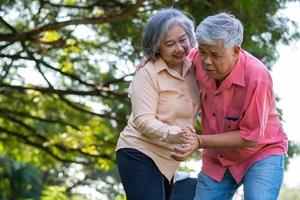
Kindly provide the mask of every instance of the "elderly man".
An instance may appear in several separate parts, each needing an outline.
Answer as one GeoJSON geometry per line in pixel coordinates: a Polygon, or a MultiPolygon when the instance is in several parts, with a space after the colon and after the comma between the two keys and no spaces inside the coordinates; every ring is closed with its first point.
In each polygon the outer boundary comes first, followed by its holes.
{"type": "Polygon", "coordinates": [[[240,21],[233,16],[226,13],[222,13],[208,17],[202,21],[195,31],[198,43],[198,48],[191,52],[190,56],[196,69],[196,73],[201,92],[202,135],[197,135],[197,144],[176,148],[171,155],[175,160],[181,161],[187,159],[196,149],[203,148],[202,159],[202,168],[198,178],[195,200],[224,200],[231,199],[238,188],[243,184],[244,190],[244,198],[248,200],[252,199],[259,200],[272,200],[277,199],[283,179],[285,153],[287,152],[287,138],[279,119],[276,109],[274,93],[272,87],[272,81],[269,71],[262,62],[241,48],[243,37],[243,27],[240,21]]]}

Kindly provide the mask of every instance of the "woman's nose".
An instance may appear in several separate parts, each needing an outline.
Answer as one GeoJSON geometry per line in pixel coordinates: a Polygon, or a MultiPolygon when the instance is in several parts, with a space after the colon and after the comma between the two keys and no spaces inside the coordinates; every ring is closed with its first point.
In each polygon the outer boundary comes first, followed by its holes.
{"type": "Polygon", "coordinates": [[[183,52],[184,50],[183,46],[181,44],[177,44],[175,48],[177,49],[174,51],[179,52],[183,52]]]}

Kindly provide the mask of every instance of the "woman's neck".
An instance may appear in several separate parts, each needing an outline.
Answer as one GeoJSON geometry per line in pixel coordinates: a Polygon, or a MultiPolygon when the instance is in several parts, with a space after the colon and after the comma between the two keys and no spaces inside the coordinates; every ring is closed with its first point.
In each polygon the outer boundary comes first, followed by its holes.
{"type": "Polygon", "coordinates": [[[169,69],[170,68],[174,70],[181,76],[182,76],[183,72],[183,63],[175,65],[169,65],[169,69]]]}

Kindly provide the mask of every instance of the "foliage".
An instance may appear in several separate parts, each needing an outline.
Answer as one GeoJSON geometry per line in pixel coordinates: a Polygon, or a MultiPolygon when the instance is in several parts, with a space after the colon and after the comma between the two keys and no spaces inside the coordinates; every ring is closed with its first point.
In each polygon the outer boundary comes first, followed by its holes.
{"type": "Polygon", "coordinates": [[[299,185],[297,188],[289,188],[284,186],[281,190],[280,194],[278,199],[281,200],[300,200],[300,194],[299,189],[300,189],[299,185]]]}
{"type": "Polygon", "coordinates": [[[285,161],[286,169],[290,161],[290,159],[295,158],[295,156],[300,155],[300,144],[297,142],[293,141],[289,141],[288,148],[288,157],[286,159],[286,163],[285,161]]]}
{"type": "Polygon", "coordinates": [[[43,186],[42,179],[42,175],[40,170],[34,166],[30,164],[23,164],[19,162],[16,162],[11,158],[0,155],[0,180],[1,178],[0,187],[0,199],[20,199],[24,198],[31,199],[39,199],[42,191],[43,186]]]}
{"type": "MultiPolygon", "coordinates": [[[[288,44],[299,37],[299,33],[293,31],[293,22],[277,14],[287,3],[296,0],[276,0],[256,1],[252,0],[230,1],[221,0],[203,1],[188,0],[182,1],[161,0],[157,1],[130,0],[126,1],[122,0],[104,1],[96,0],[0,0],[0,153],[13,163],[21,163],[27,178],[34,177],[28,182],[37,181],[43,188],[42,199],[84,198],[73,196],[78,192],[77,188],[82,185],[91,186],[98,180],[113,186],[113,190],[119,190],[118,178],[115,171],[115,160],[114,149],[119,133],[126,124],[130,108],[127,96],[127,88],[132,77],[133,67],[141,57],[141,35],[145,22],[154,11],[162,7],[171,6],[185,10],[194,16],[197,24],[206,16],[222,11],[229,11],[238,17],[245,24],[245,40],[243,47],[263,60],[270,68],[278,56],[275,46],[280,42],[288,44]],[[76,169],[79,164],[83,179],[77,178],[78,174],[70,175],[70,171],[76,169]],[[31,176],[29,171],[38,171],[36,176],[31,176]]],[[[3,199],[11,198],[12,192],[9,183],[13,181],[13,177],[7,176],[0,186],[3,199]]],[[[110,190],[105,190],[110,199],[122,197],[110,190]]],[[[10,167],[2,167],[1,173],[6,174],[10,167]]],[[[25,199],[27,194],[21,193],[25,199]]],[[[25,184],[27,180],[22,180],[25,184]]]]}

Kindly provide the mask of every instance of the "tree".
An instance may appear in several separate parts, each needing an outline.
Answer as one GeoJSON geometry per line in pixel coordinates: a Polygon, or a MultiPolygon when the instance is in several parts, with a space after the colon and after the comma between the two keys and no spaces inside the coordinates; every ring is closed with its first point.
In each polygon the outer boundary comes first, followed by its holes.
{"type": "Polygon", "coordinates": [[[289,188],[285,186],[284,186],[281,191],[279,198],[281,200],[300,200],[300,194],[299,190],[300,188],[299,186],[295,188],[289,188]]]}
{"type": "Polygon", "coordinates": [[[41,196],[42,188],[42,178],[40,170],[36,167],[32,165],[28,164],[26,165],[21,163],[15,162],[12,158],[0,156],[0,177],[1,181],[0,186],[0,199],[11,199],[32,198],[37,199],[41,196]]]}
{"type": "MultiPolygon", "coordinates": [[[[129,0],[112,0],[108,1],[94,0],[0,0],[0,58],[0,153],[19,162],[27,163],[38,168],[43,175],[43,185],[51,192],[51,186],[61,185],[66,188],[62,193],[71,196],[77,186],[87,184],[94,179],[106,180],[108,176],[104,173],[114,169],[114,149],[119,133],[125,125],[130,109],[126,90],[132,77],[133,67],[141,56],[141,35],[145,22],[151,14],[161,7],[171,6],[185,10],[195,17],[196,23],[207,16],[220,11],[229,11],[241,19],[245,27],[245,38],[243,47],[264,61],[270,68],[277,57],[276,45],[280,42],[287,44],[298,38],[299,34],[293,30],[294,22],[276,14],[278,10],[284,8],[285,4],[293,0],[275,1],[271,0],[263,1],[246,0],[236,1],[194,1],[190,0],[182,1],[161,0],[157,1],[129,0]],[[78,164],[82,166],[83,180],[76,180],[70,185],[66,184],[68,170],[78,164]]],[[[109,177],[116,178],[116,174],[112,170],[109,177]]]]}

